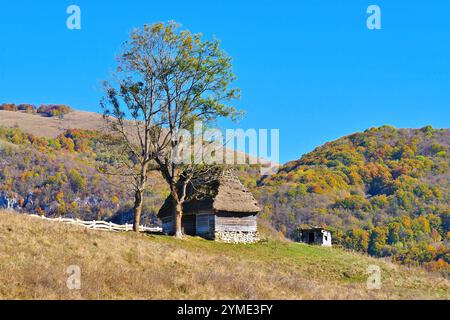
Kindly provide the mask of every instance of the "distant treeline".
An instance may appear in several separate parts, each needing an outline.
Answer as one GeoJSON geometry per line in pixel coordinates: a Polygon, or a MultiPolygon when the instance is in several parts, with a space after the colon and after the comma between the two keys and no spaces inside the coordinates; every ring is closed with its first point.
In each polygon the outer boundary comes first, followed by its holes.
{"type": "Polygon", "coordinates": [[[72,111],[72,108],[66,105],[58,104],[41,105],[38,107],[34,105],[30,104],[17,104],[5,103],[0,105],[0,110],[16,112],[21,111],[27,113],[34,114],[38,114],[49,117],[61,117],[68,113],[72,111]]]}

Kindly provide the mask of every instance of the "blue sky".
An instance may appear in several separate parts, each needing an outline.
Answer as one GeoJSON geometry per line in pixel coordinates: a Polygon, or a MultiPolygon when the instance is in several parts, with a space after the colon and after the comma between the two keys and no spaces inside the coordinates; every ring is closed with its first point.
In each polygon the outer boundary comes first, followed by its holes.
{"type": "Polygon", "coordinates": [[[280,161],[292,160],[326,142],[366,128],[388,124],[398,127],[421,127],[428,124],[444,128],[450,128],[450,0],[410,1],[353,0],[231,1],[170,1],[134,0],[122,1],[91,0],[1,1],[0,8],[0,102],[31,103],[66,103],[77,109],[99,111],[99,101],[102,95],[101,81],[109,78],[116,64],[115,57],[132,28],[158,21],[174,20],[193,32],[201,32],[208,37],[217,36],[222,42],[222,47],[234,58],[234,69],[243,95],[238,107],[246,110],[246,117],[235,126],[243,128],[280,128],[280,161]],[[73,3],[81,7],[82,13],[82,29],[71,31],[66,28],[66,8],[73,3]],[[382,13],[382,30],[368,30],[366,26],[366,8],[372,4],[379,5],[382,13]]]}

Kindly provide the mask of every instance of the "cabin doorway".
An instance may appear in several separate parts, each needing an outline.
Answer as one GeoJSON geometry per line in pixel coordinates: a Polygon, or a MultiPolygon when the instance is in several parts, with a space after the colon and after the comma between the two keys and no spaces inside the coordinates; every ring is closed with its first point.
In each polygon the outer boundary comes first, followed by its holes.
{"type": "Polygon", "coordinates": [[[310,243],[314,243],[315,241],[314,233],[312,231],[310,234],[309,232],[308,242],[310,243]]]}

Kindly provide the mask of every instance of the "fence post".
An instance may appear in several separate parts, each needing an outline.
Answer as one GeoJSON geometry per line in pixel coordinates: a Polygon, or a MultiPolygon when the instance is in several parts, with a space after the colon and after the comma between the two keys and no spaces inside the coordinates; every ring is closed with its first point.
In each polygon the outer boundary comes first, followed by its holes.
{"type": "Polygon", "coordinates": [[[109,230],[112,231],[112,222],[109,222],[109,230]]]}
{"type": "Polygon", "coordinates": [[[96,222],[97,221],[93,220],[93,228],[95,231],[96,227],[96,222]]]}

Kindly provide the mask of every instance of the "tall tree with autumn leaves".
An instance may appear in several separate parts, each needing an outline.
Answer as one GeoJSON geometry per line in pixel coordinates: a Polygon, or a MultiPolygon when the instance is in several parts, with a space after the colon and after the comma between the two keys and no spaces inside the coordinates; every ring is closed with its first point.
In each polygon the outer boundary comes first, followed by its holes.
{"type": "Polygon", "coordinates": [[[239,97],[239,90],[232,87],[235,77],[232,71],[231,58],[221,49],[218,40],[205,40],[201,34],[194,34],[186,30],[180,30],[180,26],[174,22],[146,25],[133,31],[120,56],[115,84],[105,83],[106,95],[102,102],[105,118],[111,129],[117,133],[132,161],[123,161],[127,169],[122,171],[132,177],[135,196],[134,209],[134,228],[138,232],[145,188],[149,171],[156,170],[160,172],[167,183],[175,203],[176,236],[182,236],[181,229],[182,205],[185,198],[186,185],[194,178],[194,174],[201,172],[193,163],[180,163],[173,157],[173,152],[182,143],[177,134],[181,129],[193,130],[194,121],[201,121],[205,124],[213,122],[220,117],[235,117],[238,113],[230,102],[239,97]]]}

